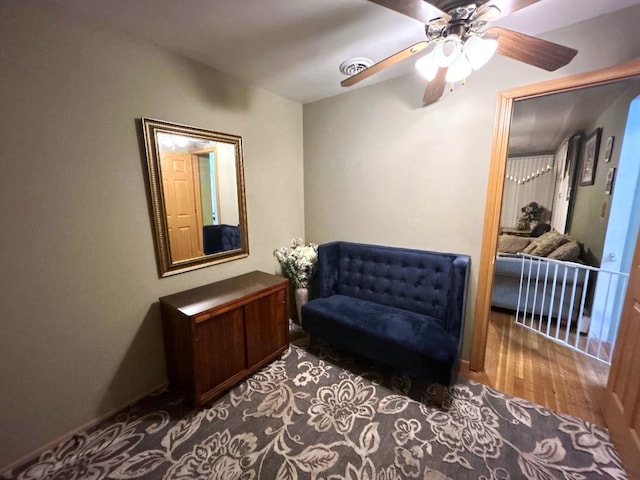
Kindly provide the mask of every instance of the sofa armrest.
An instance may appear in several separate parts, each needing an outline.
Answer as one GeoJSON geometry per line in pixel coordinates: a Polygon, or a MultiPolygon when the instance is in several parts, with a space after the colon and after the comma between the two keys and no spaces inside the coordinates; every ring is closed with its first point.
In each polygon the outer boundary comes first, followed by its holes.
{"type": "Polygon", "coordinates": [[[466,310],[467,289],[470,265],[470,257],[466,255],[459,255],[454,259],[453,264],[451,288],[449,294],[449,302],[450,308],[448,309],[445,327],[448,332],[458,337],[462,343],[463,332],[462,332],[466,310]]]}
{"type": "Polygon", "coordinates": [[[340,242],[332,242],[323,244],[318,247],[318,297],[326,297],[337,293],[338,277],[338,271],[340,242]]]}
{"type": "MultiPolygon", "coordinates": [[[[522,273],[523,257],[513,254],[499,254],[495,260],[495,274],[498,275],[520,278],[522,273]]],[[[525,260],[525,271],[528,271],[528,260],[525,260]]]]}

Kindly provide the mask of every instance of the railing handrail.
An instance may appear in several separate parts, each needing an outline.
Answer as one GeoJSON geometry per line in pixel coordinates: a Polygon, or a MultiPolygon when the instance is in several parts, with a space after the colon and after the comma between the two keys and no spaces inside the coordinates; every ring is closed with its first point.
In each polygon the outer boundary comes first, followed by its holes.
{"type": "Polygon", "coordinates": [[[543,261],[551,263],[556,263],[562,265],[581,268],[583,269],[611,274],[627,277],[629,277],[629,273],[607,270],[600,268],[587,265],[580,263],[562,260],[552,259],[546,257],[542,257],[523,253],[519,251],[516,255],[521,257],[543,261]]]}

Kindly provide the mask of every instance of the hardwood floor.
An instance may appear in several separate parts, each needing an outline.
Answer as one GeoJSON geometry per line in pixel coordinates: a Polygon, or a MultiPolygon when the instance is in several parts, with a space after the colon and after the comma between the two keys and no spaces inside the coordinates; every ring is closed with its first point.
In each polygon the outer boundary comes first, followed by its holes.
{"type": "Polygon", "coordinates": [[[461,366],[460,373],[473,380],[485,384],[503,392],[529,400],[559,412],[574,415],[601,426],[606,426],[601,410],[601,403],[608,377],[609,367],[603,363],[557,344],[514,323],[513,316],[507,313],[492,311],[489,325],[485,366],[485,373],[470,372],[466,363],[461,366]]]}

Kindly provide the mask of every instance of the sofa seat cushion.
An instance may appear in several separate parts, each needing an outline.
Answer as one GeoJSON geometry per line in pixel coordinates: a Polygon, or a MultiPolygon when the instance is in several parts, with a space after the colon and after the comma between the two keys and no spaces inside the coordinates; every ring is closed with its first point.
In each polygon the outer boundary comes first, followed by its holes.
{"type": "Polygon", "coordinates": [[[330,341],[335,340],[343,344],[349,337],[357,352],[384,363],[384,354],[403,355],[407,358],[423,357],[444,363],[452,363],[458,354],[458,340],[444,329],[440,320],[424,315],[356,298],[340,295],[334,295],[327,297],[317,298],[304,305],[303,328],[313,335],[316,334],[330,341]]]}

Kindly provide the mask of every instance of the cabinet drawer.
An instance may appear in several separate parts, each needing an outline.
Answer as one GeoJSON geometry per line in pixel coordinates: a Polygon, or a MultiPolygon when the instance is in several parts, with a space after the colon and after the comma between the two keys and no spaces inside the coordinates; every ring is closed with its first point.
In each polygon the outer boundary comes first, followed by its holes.
{"type": "Polygon", "coordinates": [[[196,348],[194,349],[196,386],[198,396],[202,395],[239,372],[245,368],[245,337],[243,321],[243,308],[238,308],[222,314],[214,316],[207,320],[196,324],[195,329],[195,340],[196,348]]]}
{"type": "Polygon", "coordinates": [[[288,344],[288,328],[286,310],[286,289],[282,289],[259,300],[253,302],[245,306],[245,321],[247,348],[247,362],[249,368],[288,344]]]}

